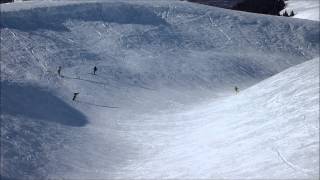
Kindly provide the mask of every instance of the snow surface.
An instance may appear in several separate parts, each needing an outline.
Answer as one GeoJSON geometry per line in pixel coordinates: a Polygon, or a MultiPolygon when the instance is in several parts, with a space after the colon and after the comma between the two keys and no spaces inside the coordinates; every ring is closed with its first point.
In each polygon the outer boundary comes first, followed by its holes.
{"type": "Polygon", "coordinates": [[[319,111],[319,27],[317,22],[239,12],[179,1],[114,1],[103,2],[86,1],[78,2],[24,2],[1,5],[1,176],[7,178],[30,179],[54,179],[163,178],[225,178],[229,179],[260,178],[286,179],[319,178],[319,111]],[[62,66],[63,77],[57,77],[57,66],[62,66]],[[71,101],[74,92],[81,92],[76,102],[71,101]],[[92,66],[98,66],[98,75],[92,75],[92,66]],[[240,94],[234,94],[234,85],[240,88],[240,94]]]}
{"type": "Polygon", "coordinates": [[[293,17],[296,18],[307,19],[317,21],[319,21],[320,19],[319,10],[320,12],[320,4],[319,0],[289,0],[288,2],[287,0],[287,5],[286,9],[289,13],[292,10],[297,14],[293,17]]]}

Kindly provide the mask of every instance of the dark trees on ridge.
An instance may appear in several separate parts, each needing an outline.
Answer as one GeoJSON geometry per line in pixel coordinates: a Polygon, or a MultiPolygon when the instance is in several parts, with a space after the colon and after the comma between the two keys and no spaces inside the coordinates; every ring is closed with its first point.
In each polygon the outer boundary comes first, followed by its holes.
{"type": "Polygon", "coordinates": [[[232,9],[237,10],[250,12],[257,13],[273,15],[280,15],[280,11],[284,9],[286,6],[285,0],[245,0],[235,5],[232,9]]]}

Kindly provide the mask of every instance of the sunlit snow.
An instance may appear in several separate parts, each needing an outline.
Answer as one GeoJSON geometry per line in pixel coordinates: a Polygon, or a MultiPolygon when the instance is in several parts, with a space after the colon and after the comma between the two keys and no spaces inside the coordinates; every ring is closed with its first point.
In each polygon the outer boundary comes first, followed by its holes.
{"type": "Polygon", "coordinates": [[[1,5],[1,176],[10,179],[119,179],[165,178],[264,179],[319,179],[319,22],[299,19],[255,14],[223,9],[180,1],[124,1],[112,0],[106,1],[71,1],[23,2],[1,5]],[[98,68],[97,75],[93,75],[93,66],[98,68]],[[56,72],[61,65],[61,78],[56,72]],[[76,100],[72,101],[74,93],[79,93],[76,100]],[[239,93],[234,92],[235,85],[239,88],[239,93]]]}

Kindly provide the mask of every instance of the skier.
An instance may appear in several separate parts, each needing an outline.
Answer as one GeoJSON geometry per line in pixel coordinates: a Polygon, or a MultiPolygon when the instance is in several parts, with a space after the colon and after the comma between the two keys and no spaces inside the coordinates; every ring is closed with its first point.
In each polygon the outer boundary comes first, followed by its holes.
{"type": "Polygon", "coordinates": [[[75,101],[77,96],[79,93],[74,93],[73,99],[71,100],[75,101]]]}
{"type": "Polygon", "coordinates": [[[236,94],[239,92],[239,88],[236,86],[234,87],[236,94]]]}
{"type": "Polygon", "coordinates": [[[93,74],[96,75],[97,67],[95,66],[94,65],[93,74]]]}
{"type": "Polygon", "coordinates": [[[61,71],[62,67],[60,65],[58,68],[58,72],[57,70],[59,76],[61,77],[61,71]]]}

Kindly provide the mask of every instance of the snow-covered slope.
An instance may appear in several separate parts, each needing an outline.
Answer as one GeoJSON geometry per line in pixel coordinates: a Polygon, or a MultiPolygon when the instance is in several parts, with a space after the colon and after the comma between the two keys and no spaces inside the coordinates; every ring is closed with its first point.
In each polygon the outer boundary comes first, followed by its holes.
{"type": "Polygon", "coordinates": [[[306,19],[312,20],[319,21],[320,15],[319,16],[320,2],[317,0],[289,0],[288,2],[287,0],[287,5],[286,10],[290,12],[292,10],[294,11],[296,15],[293,17],[297,18],[306,19]]]}
{"type": "MultiPolygon", "coordinates": [[[[320,4],[319,0],[290,0],[286,1],[287,6],[286,7],[281,13],[282,15],[286,10],[289,14],[292,10],[297,15],[293,16],[296,18],[312,20],[319,21],[320,16],[319,15],[320,4]]],[[[238,3],[242,1],[243,0],[190,0],[193,2],[198,2],[203,4],[207,4],[213,6],[225,8],[231,8],[238,3]]]]}
{"type": "Polygon", "coordinates": [[[288,122],[289,127],[307,121],[312,128],[317,118],[315,111],[318,105],[314,90],[318,70],[308,66],[319,64],[316,59],[234,96],[233,89],[237,85],[241,91],[290,67],[304,62],[318,56],[319,40],[319,28],[316,22],[238,12],[178,1],[114,1],[103,2],[84,1],[52,2],[25,2],[1,5],[1,160],[1,175],[8,178],[71,178],[76,179],[166,177],[238,177],[285,178],[318,177],[316,164],[309,159],[320,157],[315,152],[318,148],[318,142],[314,141],[316,135],[305,133],[305,129],[297,129],[297,134],[290,132],[286,139],[281,136],[287,132],[282,128],[293,115],[306,117],[292,124],[288,122]],[[312,79],[304,84],[294,84],[294,94],[301,95],[297,100],[285,98],[271,104],[269,96],[275,97],[285,95],[289,90],[272,89],[275,78],[292,78],[291,71],[312,79]],[[229,152],[241,142],[250,144],[234,154],[229,152]],[[222,136],[206,137],[209,126],[222,136]],[[266,151],[257,153],[266,137],[270,138],[265,147],[266,151]],[[300,100],[313,99],[312,103],[301,108],[300,100]],[[230,130],[225,135],[230,135],[233,130],[239,134],[228,139],[221,130],[230,130]],[[247,138],[248,133],[253,131],[263,138],[247,138]],[[280,143],[287,140],[295,143],[286,149],[280,143]],[[298,145],[306,142],[313,143],[306,148],[296,149],[298,145]],[[63,77],[57,77],[57,66],[62,66],[63,77]],[[274,168],[262,173],[269,167],[289,168],[281,172],[274,168]],[[265,102],[272,109],[255,111],[260,106],[266,107],[265,102]],[[71,101],[74,92],[80,92],[76,102],[71,101]],[[93,65],[98,67],[97,75],[92,75],[93,65]],[[296,105],[289,110],[282,103],[296,105]],[[274,119],[281,107],[279,122],[274,119]],[[270,123],[276,123],[269,127],[267,114],[271,117],[270,123]],[[213,151],[222,156],[213,158],[213,151]],[[259,96],[255,101],[247,99],[259,96]],[[298,169],[290,172],[290,166],[298,169]],[[308,140],[299,138],[305,135],[308,140]],[[303,75],[307,68],[311,70],[303,75]],[[255,144],[258,149],[252,149],[255,144]]]}
{"type": "MultiPolygon", "coordinates": [[[[165,150],[157,153],[148,159],[130,166],[137,178],[148,177],[157,179],[165,177],[173,179],[181,177],[196,178],[237,179],[288,179],[306,179],[319,177],[319,125],[319,59],[317,58],[291,68],[264,81],[236,95],[218,99],[212,102],[202,104],[187,111],[164,115],[157,125],[162,127],[162,131],[156,132],[145,131],[159,141],[148,141],[145,136],[138,139],[146,138],[145,144],[151,146],[166,146],[165,150]],[[163,144],[158,144],[160,139],[163,144]]],[[[141,132],[134,132],[133,134],[143,136],[141,132]]],[[[152,150],[146,148],[147,152],[152,150]]]]}

